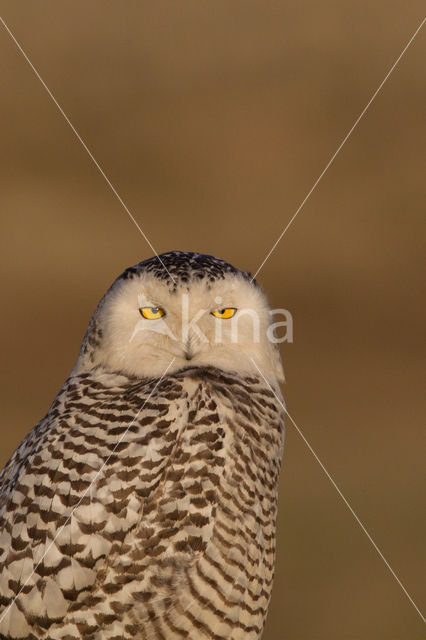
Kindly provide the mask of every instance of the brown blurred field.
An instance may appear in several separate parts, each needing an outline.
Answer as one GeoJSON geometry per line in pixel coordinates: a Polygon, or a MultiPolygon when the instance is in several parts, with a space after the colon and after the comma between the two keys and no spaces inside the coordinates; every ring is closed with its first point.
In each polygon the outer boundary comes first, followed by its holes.
{"type": "MultiPolygon", "coordinates": [[[[254,272],[423,18],[421,2],[389,2],[237,1],[135,2],[45,0],[41,2],[1,2],[1,14],[157,250],[182,249],[212,253],[254,272]]],[[[420,33],[258,277],[273,305],[289,308],[294,318],[294,344],[283,345],[288,409],[419,607],[425,604],[424,565],[424,405],[422,389],[422,336],[426,313],[421,284],[424,237],[424,72],[426,28],[420,33]]],[[[151,251],[0,24],[2,375],[1,465],[45,411],[71,369],[88,320],[103,291],[125,267],[150,256],[151,251]]],[[[289,423],[281,482],[276,581],[264,640],[419,640],[424,637],[424,624],[293,427],[289,423]]]]}

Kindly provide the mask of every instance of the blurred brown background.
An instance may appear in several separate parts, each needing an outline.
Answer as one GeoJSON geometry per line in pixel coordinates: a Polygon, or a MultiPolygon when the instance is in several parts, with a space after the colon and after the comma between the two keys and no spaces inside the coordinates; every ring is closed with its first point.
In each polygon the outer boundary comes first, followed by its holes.
{"type": "MultiPolygon", "coordinates": [[[[421,2],[404,0],[367,2],[257,1],[116,2],[48,1],[1,2],[1,14],[157,250],[183,249],[212,253],[254,272],[423,18],[421,2]]],[[[282,348],[287,378],[285,393],[290,412],[420,608],[424,608],[424,500],[421,341],[425,307],[421,297],[424,173],[421,145],[426,28],[422,30],[258,277],[274,306],[284,306],[294,314],[295,342],[282,348]]],[[[0,24],[1,144],[2,385],[1,465],[23,436],[42,417],[72,366],[89,317],[104,290],[124,268],[153,254],[0,24]]],[[[264,640],[416,640],[424,637],[423,623],[293,427],[289,423],[281,483],[276,582],[264,640]]]]}

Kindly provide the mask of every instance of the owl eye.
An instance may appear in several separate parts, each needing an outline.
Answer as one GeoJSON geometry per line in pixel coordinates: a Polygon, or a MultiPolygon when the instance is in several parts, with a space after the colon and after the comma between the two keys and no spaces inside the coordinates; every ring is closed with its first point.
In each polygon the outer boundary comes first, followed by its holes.
{"type": "Polygon", "coordinates": [[[139,309],[139,310],[143,318],[150,320],[152,320],[160,318],[165,315],[165,313],[164,309],[157,307],[143,307],[139,309]]]}
{"type": "Polygon", "coordinates": [[[217,318],[226,319],[232,318],[235,314],[237,310],[236,308],[223,308],[225,309],[220,309],[212,311],[211,314],[217,318]]]}

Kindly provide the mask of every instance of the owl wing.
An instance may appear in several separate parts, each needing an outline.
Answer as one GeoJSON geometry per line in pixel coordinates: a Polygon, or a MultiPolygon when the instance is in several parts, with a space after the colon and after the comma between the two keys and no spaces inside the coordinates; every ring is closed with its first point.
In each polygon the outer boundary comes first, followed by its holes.
{"type": "Polygon", "coordinates": [[[176,429],[187,413],[187,403],[177,390],[173,393],[166,381],[160,389],[152,382],[134,384],[119,376],[108,376],[101,382],[84,375],[67,381],[43,421],[26,437],[7,464],[0,477],[0,618],[17,596],[12,607],[2,619],[0,632],[7,637],[10,632],[27,635],[29,621],[38,628],[64,618],[73,603],[85,600],[102,577],[108,558],[116,553],[129,533],[142,520],[142,505],[156,489],[167,464],[165,428],[172,423],[176,429]]]}

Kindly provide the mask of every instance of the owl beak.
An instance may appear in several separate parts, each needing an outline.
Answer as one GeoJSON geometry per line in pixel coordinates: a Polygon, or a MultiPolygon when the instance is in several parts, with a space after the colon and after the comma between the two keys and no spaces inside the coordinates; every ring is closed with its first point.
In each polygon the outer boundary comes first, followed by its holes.
{"type": "Polygon", "coordinates": [[[188,334],[187,339],[183,345],[182,345],[184,349],[184,356],[187,361],[188,361],[192,359],[194,355],[192,348],[192,338],[190,334],[188,334]]]}

